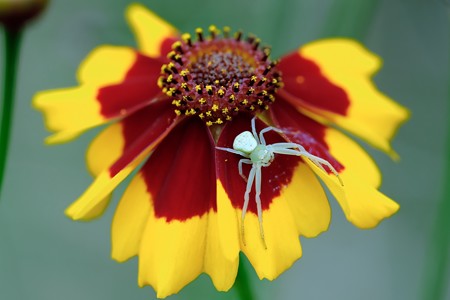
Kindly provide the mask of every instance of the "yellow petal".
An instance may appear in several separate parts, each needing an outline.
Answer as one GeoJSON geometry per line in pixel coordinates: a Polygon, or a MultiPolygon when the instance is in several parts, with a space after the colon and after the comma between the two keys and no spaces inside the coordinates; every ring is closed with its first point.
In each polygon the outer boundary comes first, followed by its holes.
{"type": "Polygon", "coordinates": [[[374,187],[363,180],[357,175],[348,170],[345,170],[339,174],[345,186],[341,186],[333,174],[327,174],[321,170],[315,165],[308,161],[309,165],[314,171],[325,183],[337,200],[342,208],[347,219],[356,226],[362,229],[367,229],[375,227],[384,219],[389,217],[398,211],[399,205],[381,193],[374,187]]]}
{"type": "Polygon", "coordinates": [[[297,226],[298,234],[308,237],[314,237],[327,230],[331,219],[331,210],[325,193],[320,183],[314,174],[306,164],[300,163],[295,172],[291,182],[282,192],[282,196],[286,199],[295,222],[297,226]]]}
{"type": "Polygon", "coordinates": [[[46,142],[52,144],[65,142],[78,136],[85,130],[103,123],[107,121],[100,113],[100,104],[95,100],[98,91],[97,86],[85,85],[80,87],[55,90],[37,93],[33,101],[34,107],[44,113],[46,126],[49,131],[55,132],[55,134],[47,138],[46,142]]]}
{"type": "Polygon", "coordinates": [[[130,183],[120,201],[114,216],[112,223],[112,258],[120,262],[125,261],[138,254],[141,239],[148,217],[153,211],[150,201],[150,196],[147,191],[145,183],[141,175],[137,174],[130,183]]]}
{"type": "Polygon", "coordinates": [[[373,83],[371,77],[381,67],[381,60],[358,43],[348,39],[327,39],[308,44],[300,49],[300,54],[304,57],[313,61],[318,64],[323,74],[334,84],[344,89],[350,100],[350,105],[347,115],[343,116],[325,111],[319,113],[343,128],[367,141],[374,146],[395,156],[389,142],[395,134],[398,128],[409,116],[408,110],[401,106],[379,91],[373,83]]]}
{"type": "Polygon", "coordinates": [[[217,207],[218,234],[221,240],[221,245],[225,256],[231,261],[238,259],[240,248],[239,239],[239,225],[238,220],[236,216],[236,210],[232,206],[231,202],[228,197],[220,180],[218,178],[216,187],[217,189],[217,207]]]}
{"type": "Polygon", "coordinates": [[[151,57],[157,57],[161,55],[161,46],[166,39],[176,37],[177,35],[177,30],[171,25],[143,6],[138,4],[133,4],[128,7],[126,15],[129,23],[134,31],[141,52],[151,57]]]}
{"type": "Polygon", "coordinates": [[[204,266],[204,270],[211,278],[216,289],[220,291],[228,291],[234,284],[238,269],[239,260],[238,256],[231,260],[227,259],[224,254],[223,245],[221,242],[222,238],[220,234],[218,220],[218,212],[214,212],[210,211],[208,218],[208,225],[206,237],[206,246],[204,266]]]}
{"type": "Polygon", "coordinates": [[[129,69],[136,62],[136,54],[135,50],[126,47],[108,46],[100,46],[91,52],[80,65],[77,76],[79,83],[82,84],[88,83],[100,86],[120,83],[125,77],[129,69]]]}
{"type": "Polygon", "coordinates": [[[139,286],[151,285],[157,293],[157,298],[164,298],[177,292],[186,285],[192,281],[202,272],[205,253],[205,239],[208,220],[207,215],[200,217],[194,217],[183,222],[174,220],[170,222],[166,222],[165,218],[156,218],[152,213],[148,219],[142,239],[139,254],[139,286]]]}
{"type": "MultiPolygon", "coordinates": [[[[263,210],[263,226],[267,248],[266,250],[261,238],[258,218],[255,214],[251,213],[246,214],[244,223],[245,227],[245,246],[241,241],[241,248],[255,269],[260,279],[266,278],[272,281],[292,265],[295,261],[301,257],[302,253],[296,224],[291,213],[290,208],[286,200],[281,196],[273,200],[268,210],[263,210]]],[[[237,210],[236,212],[240,221],[241,210],[237,210]]]]}
{"type": "Polygon", "coordinates": [[[335,158],[344,166],[346,170],[349,170],[369,184],[377,188],[381,185],[381,174],[377,166],[373,160],[361,146],[344,134],[333,128],[326,128],[325,140],[330,149],[329,150],[332,156],[335,158]]]}
{"type": "Polygon", "coordinates": [[[122,131],[123,129],[121,123],[115,123],[110,125],[97,135],[91,143],[87,151],[86,156],[87,165],[90,172],[93,176],[97,176],[103,171],[111,166],[122,155],[125,143],[122,131]]]}

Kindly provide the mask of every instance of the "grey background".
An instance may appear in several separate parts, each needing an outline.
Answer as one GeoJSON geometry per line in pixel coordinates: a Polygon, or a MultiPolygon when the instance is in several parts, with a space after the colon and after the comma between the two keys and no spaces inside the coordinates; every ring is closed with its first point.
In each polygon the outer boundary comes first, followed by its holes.
{"type": "MultiPolygon", "coordinates": [[[[85,149],[97,130],[91,131],[72,143],[49,147],[43,145],[46,134],[40,114],[30,107],[30,100],[36,91],[75,85],[75,72],[80,61],[96,46],[102,44],[134,45],[134,39],[122,15],[129,1],[89,0],[54,0],[44,16],[27,31],[23,43],[13,134],[3,197],[0,202],[0,299],[31,299],[35,300],[58,299],[152,299],[156,296],[150,287],[138,289],[136,259],[120,265],[110,259],[110,224],[114,208],[124,185],[119,189],[114,201],[102,218],[89,223],[71,222],[62,212],[92,182],[84,166],[85,149]]],[[[329,231],[314,239],[302,239],[303,258],[273,282],[261,281],[252,273],[253,286],[259,299],[418,299],[436,206],[444,186],[443,175],[444,151],[448,105],[449,53],[449,3],[442,0],[380,0],[366,20],[368,26],[361,38],[368,48],[384,57],[384,67],[375,79],[380,89],[411,110],[414,116],[400,131],[393,144],[402,158],[399,163],[392,162],[387,156],[367,147],[378,163],[384,175],[381,190],[401,204],[401,211],[374,230],[362,231],[349,224],[332,198],[333,220],[329,231]]],[[[192,31],[195,27],[213,24],[253,32],[273,47],[275,57],[279,56],[309,41],[324,37],[324,25],[336,2],[329,0],[307,0],[259,1],[241,0],[219,1],[152,1],[142,2],[183,31],[192,31]]],[[[203,275],[172,299],[235,299],[236,293],[216,293],[207,275],[203,275]]],[[[357,1],[346,1],[350,9],[357,1]]],[[[346,22],[348,15],[342,15],[342,22],[346,22]]],[[[336,32],[346,35],[344,29],[336,32]]]]}

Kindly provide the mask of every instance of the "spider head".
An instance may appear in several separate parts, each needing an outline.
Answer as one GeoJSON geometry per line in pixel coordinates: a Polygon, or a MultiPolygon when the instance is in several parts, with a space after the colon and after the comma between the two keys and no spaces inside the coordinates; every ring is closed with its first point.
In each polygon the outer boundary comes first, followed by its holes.
{"type": "Polygon", "coordinates": [[[250,154],[250,158],[253,163],[259,163],[266,166],[270,164],[273,161],[274,157],[274,153],[268,149],[265,145],[260,144],[256,146],[256,147],[250,154]]]}

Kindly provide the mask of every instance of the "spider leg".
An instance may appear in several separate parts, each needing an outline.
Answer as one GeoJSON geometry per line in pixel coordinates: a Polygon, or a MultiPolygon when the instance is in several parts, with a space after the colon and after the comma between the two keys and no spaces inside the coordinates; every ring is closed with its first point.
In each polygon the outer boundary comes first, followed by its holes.
{"type": "Polygon", "coordinates": [[[247,211],[249,200],[249,196],[253,183],[255,176],[257,166],[253,165],[248,177],[245,194],[244,195],[244,204],[242,209],[241,224],[241,233],[243,244],[246,245],[245,239],[244,220],[247,211]]]}
{"type": "Polygon", "coordinates": [[[270,147],[269,149],[275,153],[287,155],[291,155],[302,156],[307,158],[323,171],[327,173],[323,166],[324,165],[328,167],[331,171],[338,179],[341,185],[344,186],[343,182],[339,174],[336,170],[328,161],[317,156],[311,154],[307,151],[300,145],[292,143],[279,143],[277,144],[269,145],[270,147]],[[295,147],[301,150],[288,149],[284,147],[287,146],[290,148],[295,147]]]}
{"type": "Polygon", "coordinates": [[[257,207],[257,211],[259,222],[260,234],[263,245],[265,249],[267,249],[267,245],[266,245],[263,226],[262,211],[260,195],[261,193],[261,180],[262,174],[261,169],[261,165],[257,165],[256,167],[255,182],[255,199],[257,207]]]}
{"type": "Polygon", "coordinates": [[[238,164],[238,168],[240,176],[247,182],[247,178],[243,173],[242,164],[244,163],[248,164],[252,164],[252,161],[249,159],[240,159],[238,164]]]}
{"type": "Polygon", "coordinates": [[[220,147],[216,147],[216,149],[228,152],[235,154],[240,155],[244,157],[249,157],[248,154],[244,153],[245,152],[240,151],[230,148],[220,147]]]}
{"type": "Polygon", "coordinates": [[[279,133],[283,133],[283,131],[277,128],[273,127],[269,126],[271,127],[267,127],[261,130],[259,134],[259,137],[262,145],[266,145],[265,139],[263,135],[268,132],[270,131],[274,131],[279,133]]]}
{"type": "Polygon", "coordinates": [[[252,133],[254,137],[258,144],[262,144],[261,143],[258,137],[256,130],[256,116],[252,118],[251,123],[252,133]]]}
{"type": "Polygon", "coordinates": [[[295,148],[299,149],[301,151],[306,151],[304,147],[302,145],[294,143],[286,142],[282,142],[284,143],[277,143],[269,145],[269,147],[273,148],[282,149],[286,149],[290,148],[294,150],[295,150],[295,148]]]}
{"type": "Polygon", "coordinates": [[[338,179],[342,187],[344,184],[339,174],[335,169],[328,161],[316,156],[312,155],[308,153],[310,155],[305,157],[307,157],[317,166],[321,168],[321,169],[325,171],[322,165],[326,165],[333,173],[338,179]]]}

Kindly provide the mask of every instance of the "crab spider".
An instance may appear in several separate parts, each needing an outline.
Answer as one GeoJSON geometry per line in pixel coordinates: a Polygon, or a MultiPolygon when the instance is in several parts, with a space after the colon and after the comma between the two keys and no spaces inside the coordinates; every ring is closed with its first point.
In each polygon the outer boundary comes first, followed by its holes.
{"type": "Polygon", "coordinates": [[[253,184],[255,185],[255,200],[257,208],[257,213],[259,222],[260,234],[265,249],[267,249],[264,236],[261,202],[260,196],[261,192],[261,183],[262,173],[261,168],[270,166],[275,157],[275,154],[291,155],[298,156],[308,159],[324,172],[327,172],[323,166],[327,166],[338,179],[343,187],[343,183],[336,169],[326,160],[311,154],[300,144],[286,142],[267,145],[264,136],[264,134],[270,131],[274,131],[283,134],[282,130],[272,127],[267,127],[263,129],[257,134],[255,121],[256,117],[251,120],[251,131],[245,131],[236,136],[233,143],[233,148],[215,147],[218,149],[242,156],[243,158],[239,160],[238,167],[240,176],[247,182],[244,197],[244,204],[242,209],[241,224],[241,233],[243,242],[245,246],[244,224],[244,220],[247,210],[249,201],[249,197],[253,184]],[[243,164],[253,165],[247,178],[243,173],[243,164]]]}

